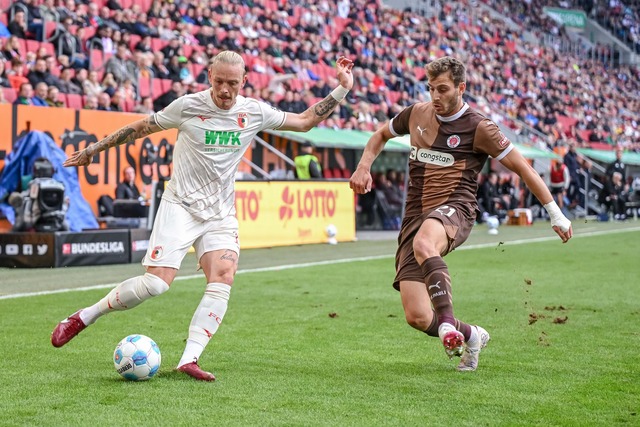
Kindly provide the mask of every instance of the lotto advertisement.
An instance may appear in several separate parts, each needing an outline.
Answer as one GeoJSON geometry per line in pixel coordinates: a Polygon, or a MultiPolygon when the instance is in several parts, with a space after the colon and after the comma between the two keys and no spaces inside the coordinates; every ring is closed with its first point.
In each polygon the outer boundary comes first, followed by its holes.
{"type": "Polygon", "coordinates": [[[340,242],[355,240],[355,202],[354,195],[347,182],[342,181],[330,182],[302,181],[279,181],[277,182],[237,182],[236,187],[236,209],[239,222],[241,248],[252,248],[317,243],[326,243],[331,236],[327,232],[328,227],[331,232],[335,231],[335,239],[340,242]]]}

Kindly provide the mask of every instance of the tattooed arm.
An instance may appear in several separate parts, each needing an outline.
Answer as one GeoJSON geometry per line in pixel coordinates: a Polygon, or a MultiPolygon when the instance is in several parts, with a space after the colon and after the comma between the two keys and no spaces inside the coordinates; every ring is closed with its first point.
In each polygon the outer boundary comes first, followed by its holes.
{"type": "Polygon", "coordinates": [[[301,114],[287,113],[286,119],[282,127],[279,128],[282,130],[289,130],[305,132],[316,126],[321,122],[332,114],[335,108],[353,86],[353,78],[351,71],[353,64],[350,60],[344,57],[340,57],[337,62],[338,73],[337,76],[340,82],[340,86],[324,99],[310,107],[301,114]]]}
{"type": "Polygon", "coordinates": [[[129,142],[144,137],[148,135],[163,130],[155,122],[152,116],[150,116],[127,125],[94,144],[87,147],[83,150],[73,153],[63,164],[63,166],[85,166],[91,163],[93,156],[109,148],[129,142]]]}

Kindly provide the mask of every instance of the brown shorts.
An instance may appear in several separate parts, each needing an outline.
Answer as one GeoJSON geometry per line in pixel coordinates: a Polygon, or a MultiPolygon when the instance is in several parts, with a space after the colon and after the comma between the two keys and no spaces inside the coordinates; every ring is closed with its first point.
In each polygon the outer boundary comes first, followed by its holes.
{"type": "Polygon", "coordinates": [[[437,219],[443,223],[448,239],[448,246],[443,256],[447,254],[464,243],[467,239],[473,227],[475,219],[475,215],[471,215],[467,209],[459,209],[452,205],[448,205],[444,210],[444,214],[440,211],[436,210],[411,217],[404,217],[398,238],[398,247],[396,255],[396,276],[393,283],[393,287],[398,291],[400,281],[414,281],[421,282],[425,279],[420,266],[415,258],[413,250],[413,239],[423,223],[428,218],[437,219]],[[451,209],[455,209],[449,216],[451,209]]]}

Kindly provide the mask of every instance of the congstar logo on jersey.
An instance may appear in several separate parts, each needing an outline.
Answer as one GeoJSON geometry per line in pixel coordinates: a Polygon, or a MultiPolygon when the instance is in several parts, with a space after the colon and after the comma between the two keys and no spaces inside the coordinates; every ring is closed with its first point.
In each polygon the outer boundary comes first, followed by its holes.
{"type": "Polygon", "coordinates": [[[439,166],[450,166],[454,164],[454,157],[450,154],[422,148],[416,150],[416,147],[412,147],[410,157],[411,160],[417,160],[424,163],[431,164],[439,166]]]}
{"type": "Polygon", "coordinates": [[[205,133],[205,152],[229,152],[236,151],[242,148],[242,144],[240,140],[241,131],[221,131],[207,130],[205,133]]]}

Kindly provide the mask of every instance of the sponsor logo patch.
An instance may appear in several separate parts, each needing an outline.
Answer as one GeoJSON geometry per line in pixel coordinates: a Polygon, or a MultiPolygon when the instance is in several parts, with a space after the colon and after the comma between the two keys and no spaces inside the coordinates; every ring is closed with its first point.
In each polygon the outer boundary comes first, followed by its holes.
{"type": "Polygon", "coordinates": [[[424,148],[416,150],[412,147],[410,158],[412,160],[417,160],[424,163],[431,164],[439,166],[450,166],[454,164],[454,158],[451,154],[445,153],[440,152],[424,148]]]}

